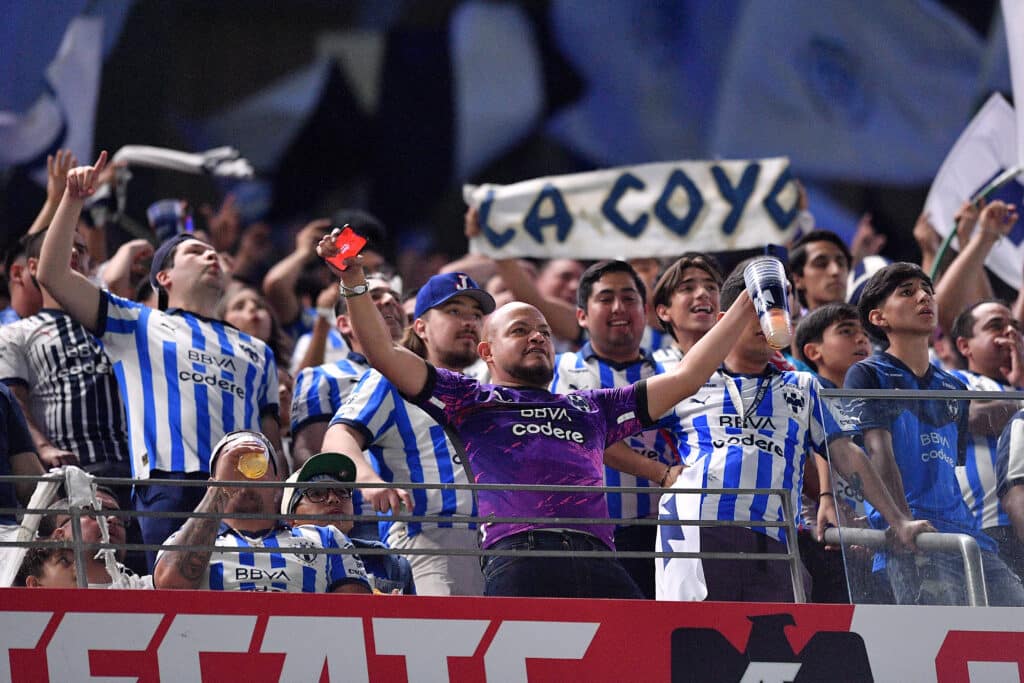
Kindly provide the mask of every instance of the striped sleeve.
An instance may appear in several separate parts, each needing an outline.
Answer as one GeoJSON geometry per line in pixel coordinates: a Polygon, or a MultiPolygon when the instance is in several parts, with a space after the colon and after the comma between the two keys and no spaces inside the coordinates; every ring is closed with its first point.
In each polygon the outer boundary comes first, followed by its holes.
{"type": "MultiPolygon", "coordinates": [[[[362,582],[369,590],[370,584],[363,562],[357,554],[331,554],[325,556],[327,560],[327,589],[328,593],[340,584],[352,582],[362,582]]],[[[352,542],[339,530],[335,526],[321,527],[312,527],[304,526],[299,529],[306,530],[312,528],[318,530],[323,548],[354,548],[352,542]]]]}
{"type": "Polygon", "coordinates": [[[10,384],[28,384],[30,379],[24,326],[16,323],[0,327],[0,380],[10,384]]]}
{"type": "Polygon", "coordinates": [[[393,425],[396,401],[400,400],[397,391],[391,383],[377,371],[370,371],[363,376],[331,421],[332,425],[340,423],[349,425],[362,432],[368,443],[376,442],[393,425]]]}

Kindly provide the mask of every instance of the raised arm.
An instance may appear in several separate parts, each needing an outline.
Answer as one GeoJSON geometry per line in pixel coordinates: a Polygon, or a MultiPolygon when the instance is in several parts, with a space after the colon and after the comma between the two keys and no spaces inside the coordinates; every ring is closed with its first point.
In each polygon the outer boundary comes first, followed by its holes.
{"type": "Polygon", "coordinates": [[[287,325],[299,318],[301,314],[301,303],[295,291],[295,286],[305,265],[315,260],[317,253],[316,248],[317,242],[330,227],[330,219],[323,218],[315,220],[304,226],[295,239],[295,248],[293,252],[275,264],[267,273],[263,281],[263,289],[268,303],[281,323],[287,325]]]}
{"type": "MultiPolygon", "coordinates": [[[[542,313],[550,326],[555,336],[561,339],[574,341],[580,338],[580,329],[576,316],[576,307],[556,298],[543,296],[537,289],[534,281],[529,278],[517,258],[495,260],[496,268],[505,284],[512,293],[516,300],[532,305],[542,313]]],[[[476,207],[469,207],[464,217],[466,237],[471,238],[480,234],[479,211],[476,207]]]]}
{"type": "MultiPolygon", "coordinates": [[[[161,589],[196,589],[200,587],[203,575],[207,571],[213,551],[189,551],[167,550],[160,553],[153,575],[155,588],[161,589]]],[[[203,545],[212,546],[215,542],[221,522],[220,518],[214,517],[188,518],[179,532],[172,537],[174,545],[203,545]]],[[[226,489],[222,487],[210,486],[194,512],[210,512],[221,513],[225,510],[229,497],[226,489]]]]}
{"type": "MultiPolygon", "coordinates": [[[[351,294],[347,297],[348,316],[351,327],[370,364],[389,380],[399,391],[408,396],[415,396],[421,392],[427,381],[427,367],[424,360],[409,350],[395,344],[380,312],[365,289],[362,294],[353,294],[367,285],[361,257],[346,260],[347,269],[342,272],[331,266],[332,271],[340,277],[342,286],[351,294]]],[[[333,241],[341,229],[339,228],[323,238],[317,247],[317,253],[324,258],[333,257],[338,253],[333,241]]]]}
{"type": "MultiPolygon", "coordinates": [[[[364,454],[365,440],[362,434],[345,424],[336,424],[327,429],[321,450],[346,454],[351,458],[356,467],[356,482],[361,483],[385,483],[372,466],[364,454]]],[[[401,502],[406,506],[406,510],[411,511],[414,505],[410,492],[406,489],[397,488],[372,488],[362,489],[363,499],[372,510],[384,512],[391,510],[397,513],[401,511],[401,502]]]]}
{"type": "Polygon", "coordinates": [[[684,356],[682,360],[671,372],[654,376],[647,380],[647,392],[648,410],[652,419],[657,419],[682,400],[696,392],[722,363],[735,341],[754,317],[754,307],[749,295],[744,290],[729,309],[719,320],[684,356]]]}
{"type": "Polygon", "coordinates": [[[51,223],[65,189],[67,175],[70,169],[78,165],[78,160],[70,150],[64,149],[58,149],[56,155],[47,155],[47,175],[46,198],[44,204],[29,230],[27,234],[33,234],[47,228],[51,223]]]}
{"type": "Polygon", "coordinates": [[[78,167],[68,172],[67,187],[42,245],[37,274],[38,280],[61,305],[65,311],[90,331],[96,334],[101,293],[93,283],[70,267],[74,231],[85,200],[95,192],[96,179],[106,165],[107,153],[103,151],[93,166],[78,167]]]}
{"type": "MultiPolygon", "coordinates": [[[[987,205],[981,212],[977,227],[965,244],[961,244],[961,250],[937,283],[935,294],[941,328],[948,333],[957,315],[968,305],[993,296],[991,286],[984,268],[984,263],[994,245],[1011,230],[1018,217],[1013,205],[997,200],[987,205]]],[[[959,223],[965,220],[962,210],[958,217],[959,223]]]]}

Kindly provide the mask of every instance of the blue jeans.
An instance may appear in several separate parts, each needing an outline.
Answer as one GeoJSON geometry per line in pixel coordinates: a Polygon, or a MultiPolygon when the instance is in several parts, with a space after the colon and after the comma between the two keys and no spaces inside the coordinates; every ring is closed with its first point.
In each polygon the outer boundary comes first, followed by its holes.
{"type": "MultiPolygon", "coordinates": [[[[889,553],[886,557],[886,568],[897,604],[936,605],[966,605],[966,582],[963,562],[959,554],[947,553],[919,554],[903,554],[889,553]]],[[[1020,580],[996,553],[982,551],[983,574],[990,606],[1024,606],[1024,589],[1020,580]]]]}
{"type": "MultiPolygon", "coordinates": [[[[151,484],[149,485],[137,485],[133,494],[134,509],[138,511],[155,511],[191,513],[205,494],[206,488],[198,486],[191,487],[151,484]]],[[[141,533],[143,544],[162,544],[171,534],[179,529],[188,518],[187,514],[180,517],[151,517],[139,515],[137,519],[141,533]]],[[[187,473],[152,471],[150,481],[163,479],[176,480],[207,480],[209,475],[202,472],[187,473]]],[[[155,565],[157,550],[145,552],[149,571],[152,572],[155,565]]]]}
{"type": "Polygon", "coordinates": [[[514,556],[487,556],[483,569],[484,577],[484,596],[612,598],[643,599],[643,594],[619,562],[612,558],[572,557],[529,557],[529,550],[591,551],[611,549],[599,539],[589,534],[574,531],[532,530],[518,533],[498,541],[488,548],[520,550],[522,554],[514,556]]]}

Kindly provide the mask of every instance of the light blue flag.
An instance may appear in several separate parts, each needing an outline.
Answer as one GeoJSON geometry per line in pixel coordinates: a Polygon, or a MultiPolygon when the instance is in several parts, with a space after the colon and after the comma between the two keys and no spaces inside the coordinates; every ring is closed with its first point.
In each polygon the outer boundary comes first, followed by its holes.
{"type": "Polygon", "coordinates": [[[841,0],[809,3],[792,0],[747,3],[743,9],[724,70],[717,112],[713,120],[711,154],[757,157],[785,154],[790,157],[796,174],[826,179],[895,183],[926,183],[935,174],[945,154],[971,116],[987,48],[981,37],[938,3],[927,0],[863,3],[841,0]]]}

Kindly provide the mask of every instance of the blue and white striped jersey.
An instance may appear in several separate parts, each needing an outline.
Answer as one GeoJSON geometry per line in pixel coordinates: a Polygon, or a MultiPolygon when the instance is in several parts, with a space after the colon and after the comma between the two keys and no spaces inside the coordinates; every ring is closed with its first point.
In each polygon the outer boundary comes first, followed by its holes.
{"type": "Polygon", "coordinates": [[[127,429],[117,382],[110,361],[99,343],[83,326],[60,309],[43,309],[36,314],[0,328],[0,380],[9,385],[21,385],[28,391],[28,408],[32,419],[56,447],[75,453],[82,467],[100,476],[128,476],[130,466],[127,429]]]}
{"type": "MultiPolygon", "coordinates": [[[[350,349],[343,336],[335,327],[331,327],[328,332],[324,354],[324,363],[331,363],[345,358],[350,349]]],[[[289,364],[290,373],[294,375],[299,371],[299,367],[311,342],[312,332],[306,332],[297,338],[289,364]]]]}
{"type": "MultiPolygon", "coordinates": [[[[956,474],[965,503],[977,519],[982,529],[1010,525],[1009,517],[1001,505],[997,492],[996,464],[998,456],[998,435],[972,434],[966,445],[964,465],[956,467],[956,474]]],[[[974,372],[959,370],[950,370],[950,374],[963,382],[969,390],[994,391],[1014,391],[1013,387],[974,372]]]]}
{"type": "MultiPolygon", "coordinates": [[[[855,430],[847,418],[828,409],[819,396],[819,383],[812,374],[789,371],[780,371],[770,366],[760,375],[733,374],[720,367],[694,395],[677,404],[675,411],[680,420],[678,449],[683,462],[700,473],[700,486],[707,488],[778,488],[788,490],[794,521],[799,510],[798,498],[801,492],[805,458],[815,451],[826,454],[826,440],[836,436],[849,435],[855,430]]],[[[786,521],[779,496],[705,493],[700,495],[700,518],[706,520],[786,521]]],[[[786,535],[783,527],[755,527],[751,529],[785,542],[786,535]]]]}
{"type": "Polygon", "coordinates": [[[640,348],[647,353],[652,353],[660,349],[674,346],[674,340],[671,334],[659,328],[652,327],[648,324],[644,329],[640,344],[640,348]]]}
{"type": "Polygon", "coordinates": [[[674,343],[656,350],[652,353],[653,361],[661,365],[665,371],[669,371],[682,360],[684,354],[674,343]]]}
{"type": "Polygon", "coordinates": [[[152,470],[172,472],[208,472],[211,447],[227,432],[240,429],[260,430],[261,415],[277,415],[278,387],[276,367],[272,351],[261,341],[225,323],[177,309],[164,312],[103,292],[97,326],[101,343],[114,366],[128,422],[133,478],[148,478],[152,470]]]}
{"type": "MultiPolygon", "coordinates": [[[[281,524],[258,535],[237,531],[222,523],[214,545],[225,550],[213,552],[207,569],[202,578],[200,588],[208,590],[323,593],[332,591],[338,585],[348,582],[362,582],[369,588],[369,583],[362,561],[355,554],[337,554],[289,552],[284,549],[354,548],[349,539],[334,526],[323,527],[310,525],[291,527],[281,524]],[[281,548],[281,552],[254,552],[245,550],[252,547],[281,548]]],[[[178,530],[165,541],[165,545],[174,545],[182,531],[178,530]]],[[[158,564],[165,551],[161,551],[157,559],[158,564]]]]}
{"type": "Polygon", "coordinates": [[[353,351],[349,351],[344,359],[314,367],[304,368],[296,377],[291,408],[291,433],[295,434],[300,428],[311,422],[330,420],[347,398],[361,377],[370,367],[364,356],[353,351]]]}
{"type": "Polygon", "coordinates": [[[1004,429],[998,440],[998,456],[996,469],[997,485],[997,492],[1000,497],[1004,496],[1011,487],[1024,484],[1024,409],[1015,413],[1004,429]]]}
{"type": "MultiPolygon", "coordinates": [[[[406,401],[394,386],[375,369],[365,374],[332,420],[331,424],[347,424],[363,434],[370,459],[379,476],[389,482],[436,483],[469,483],[460,455],[445,433],[444,428],[420,408],[406,401]]],[[[410,492],[413,498],[415,515],[476,515],[476,507],[470,490],[444,491],[413,488],[410,492]]],[[[412,522],[408,524],[409,536],[418,535],[424,523],[412,522]]],[[[442,522],[439,527],[475,528],[474,524],[442,522]]]]}
{"type": "MultiPolygon", "coordinates": [[[[562,353],[556,357],[554,374],[550,389],[553,394],[566,394],[579,390],[622,387],[664,372],[664,368],[654,362],[649,353],[641,351],[641,359],[633,363],[619,364],[597,357],[589,341],[579,351],[562,353]]],[[[645,457],[659,461],[667,465],[678,464],[679,458],[675,448],[675,436],[666,425],[659,423],[661,428],[645,431],[625,439],[628,446],[645,457]]],[[[657,516],[658,497],[653,494],[610,493],[606,494],[610,518],[630,520],[657,516]]],[[[620,472],[612,467],[604,466],[605,486],[655,487],[649,480],[620,472]]]]}

